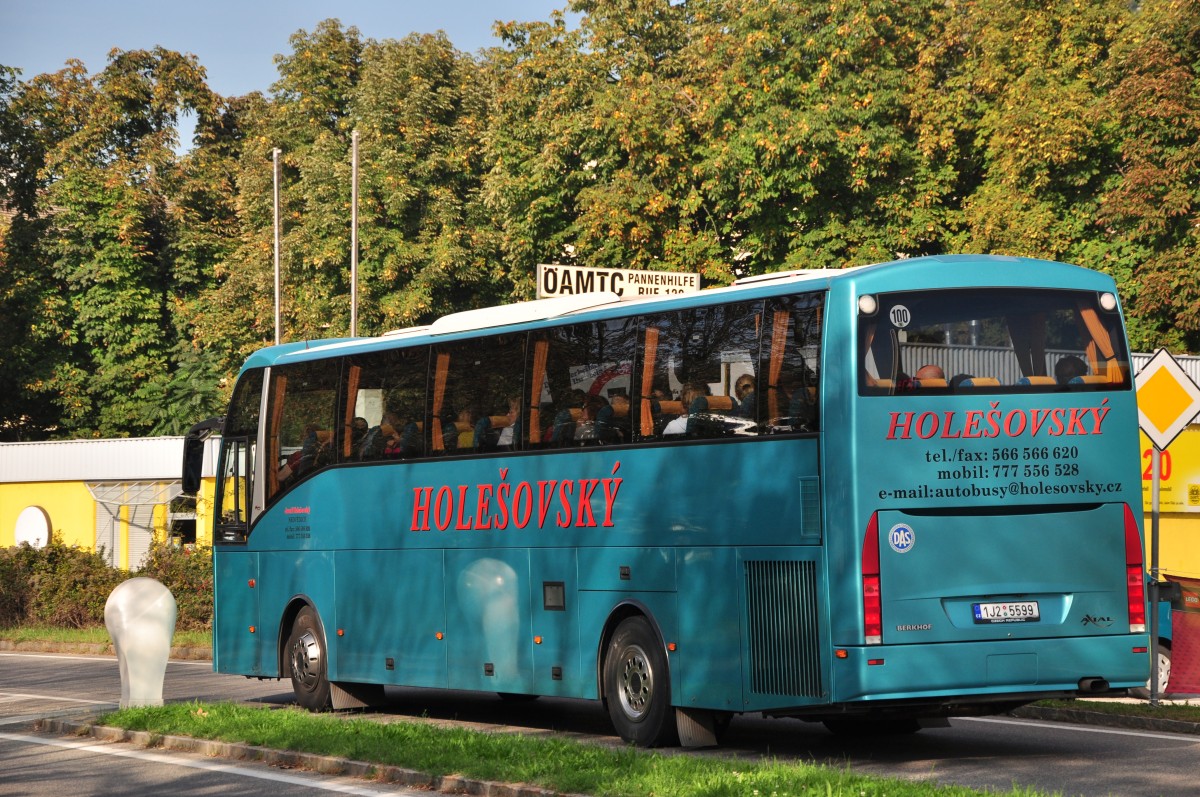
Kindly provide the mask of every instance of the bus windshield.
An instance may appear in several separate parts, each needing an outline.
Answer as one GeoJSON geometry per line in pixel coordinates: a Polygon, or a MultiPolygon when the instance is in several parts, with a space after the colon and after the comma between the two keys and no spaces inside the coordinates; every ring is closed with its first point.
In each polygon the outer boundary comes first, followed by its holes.
{"type": "Polygon", "coordinates": [[[1113,295],[1078,291],[989,288],[900,292],[861,297],[859,321],[860,351],[859,387],[862,395],[885,395],[914,392],[990,391],[995,392],[1042,392],[1058,390],[1108,390],[1130,387],[1129,360],[1113,295]]]}

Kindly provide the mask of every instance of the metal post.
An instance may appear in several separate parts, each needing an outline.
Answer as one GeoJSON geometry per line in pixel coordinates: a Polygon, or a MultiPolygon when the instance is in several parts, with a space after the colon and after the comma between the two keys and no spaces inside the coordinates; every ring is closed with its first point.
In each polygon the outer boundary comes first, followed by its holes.
{"type": "Polygon", "coordinates": [[[1162,452],[1156,444],[1152,444],[1152,484],[1150,582],[1149,589],[1150,607],[1149,628],[1151,664],[1150,685],[1150,705],[1158,706],[1160,694],[1158,690],[1159,672],[1159,652],[1158,629],[1159,603],[1158,589],[1159,577],[1159,500],[1161,461],[1162,452]]]}
{"type": "Polygon", "coordinates": [[[281,323],[280,254],[280,230],[281,226],[280,215],[280,148],[273,148],[273,194],[274,216],[274,341],[277,346],[281,341],[281,323]]]}
{"type": "Polygon", "coordinates": [[[357,318],[358,314],[357,297],[358,265],[358,151],[359,133],[355,129],[352,133],[352,193],[351,268],[351,293],[350,334],[353,338],[357,336],[357,318]]]}

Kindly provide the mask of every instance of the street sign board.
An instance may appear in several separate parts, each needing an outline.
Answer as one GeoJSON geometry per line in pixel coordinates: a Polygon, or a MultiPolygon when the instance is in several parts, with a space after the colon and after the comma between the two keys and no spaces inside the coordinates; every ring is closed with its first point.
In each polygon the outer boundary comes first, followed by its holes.
{"type": "Polygon", "coordinates": [[[596,268],[557,264],[538,264],[537,269],[537,299],[586,293],[597,291],[611,291],[623,299],[633,299],[651,296],[662,296],[698,292],[700,288],[700,274],[694,273],[596,268]]]}
{"type": "Polygon", "coordinates": [[[1140,428],[1160,451],[1165,449],[1187,426],[1200,410],[1200,388],[1190,378],[1175,359],[1164,349],[1159,349],[1135,378],[1140,428]]]}

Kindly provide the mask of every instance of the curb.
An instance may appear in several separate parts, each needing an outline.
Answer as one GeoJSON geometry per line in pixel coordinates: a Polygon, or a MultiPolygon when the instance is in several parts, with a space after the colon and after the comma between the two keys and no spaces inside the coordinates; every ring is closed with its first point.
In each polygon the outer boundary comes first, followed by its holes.
{"type": "Polygon", "coordinates": [[[1018,718],[1046,720],[1133,730],[1156,731],[1200,735],[1200,722],[1117,715],[1080,709],[1067,709],[1032,706],[1024,706],[1009,712],[1009,715],[1018,718]]]}
{"type": "Polygon", "coordinates": [[[474,779],[458,775],[435,776],[396,766],[369,763],[338,757],[281,750],[250,745],[121,729],[76,720],[45,718],[34,722],[33,727],[36,731],[64,736],[90,737],[100,741],[128,743],[142,747],[193,753],[205,756],[260,763],[273,766],[308,770],[328,775],[340,775],[448,794],[465,794],[477,797],[581,797],[523,784],[511,784],[474,779]]]}

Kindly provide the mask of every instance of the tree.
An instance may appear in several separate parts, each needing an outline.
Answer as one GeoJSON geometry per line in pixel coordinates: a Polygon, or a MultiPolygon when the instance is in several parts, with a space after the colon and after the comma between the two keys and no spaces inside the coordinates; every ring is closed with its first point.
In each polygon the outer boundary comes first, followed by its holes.
{"type": "Polygon", "coordinates": [[[205,117],[213,103],[195,59],[158,48],[150,51],[112,51],[108,66],[92,80],[85,80],[78,65],[32,87],[27,101],[39,97],[59,124],[50,127],[40,174],[43,185],[35,203],[35,214],[51,225],[35,248],[48,259],[49,277],[60,293],[44,302],[39,335],[59,342],[62,354],[38,389],[57,403],[63,432],[75,435],[116,436],[160,429],[153,400],[170,379],[171,353],[180,336],[172,318],[176,300],[171,246],[173,223],[168,204],[174,179],[177,114],[186,109],[205,117]]]}
{"type": "Polygon", "coordinates": [[[1119,143],[1119,161],[1114,177],[1098,198],[1105,251],[1105,264],[1122,282],[1133,345],[1144,350],[1164,345],[1176,351],[1200,351],[1200,217],[1200,184],[1200,72],[1200,6],[1185,0],[1148,0],[1140,4],[1128,29],[1113,50],[1111,76],[1113,83],[1104,100],[1113,132],[1119,143]]]}

